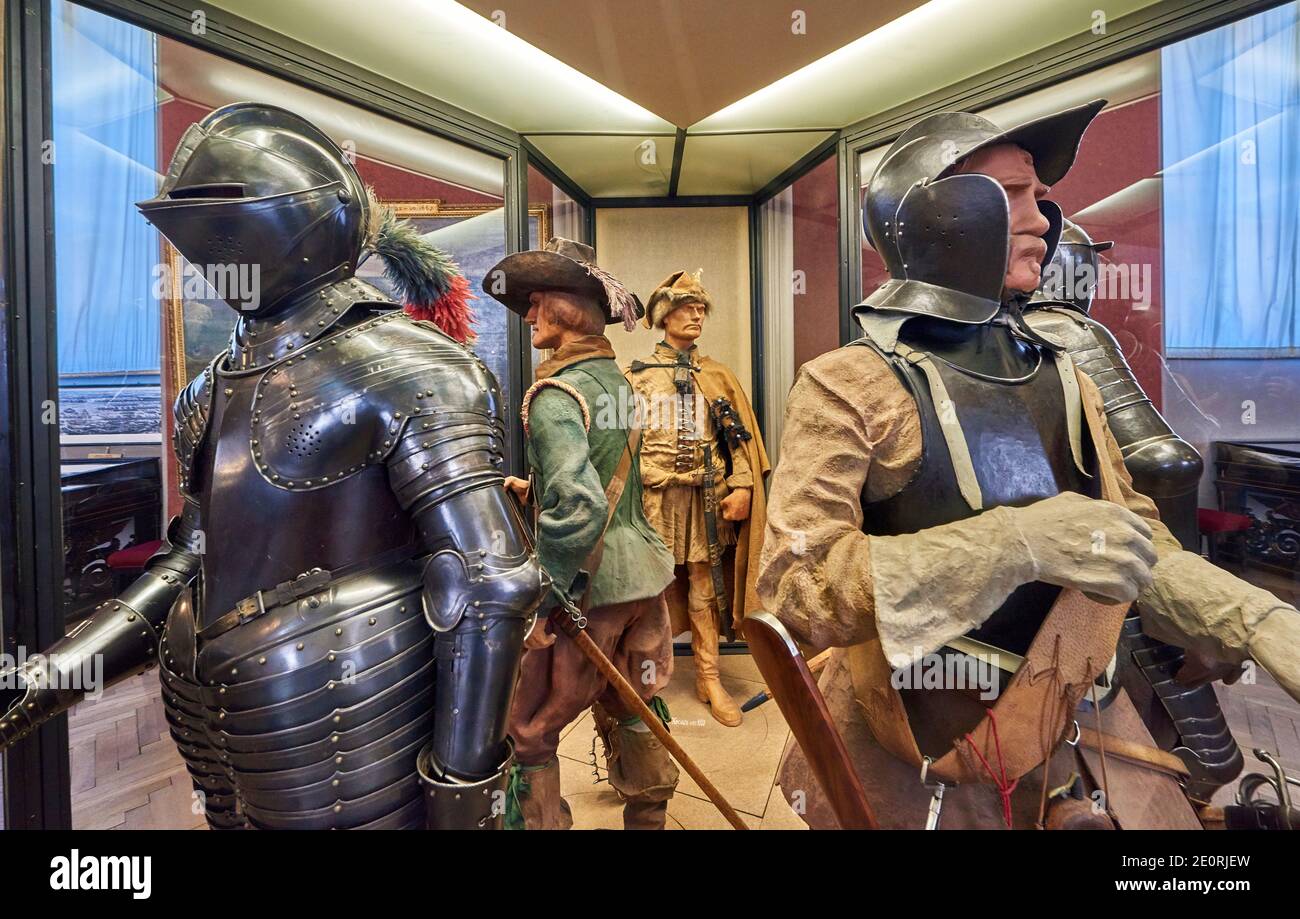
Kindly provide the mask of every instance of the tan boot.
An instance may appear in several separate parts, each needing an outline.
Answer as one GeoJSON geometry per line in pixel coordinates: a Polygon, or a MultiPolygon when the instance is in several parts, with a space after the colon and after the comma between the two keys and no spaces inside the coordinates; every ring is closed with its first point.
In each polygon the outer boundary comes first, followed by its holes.
{"type": "Polygon", "coordinates": [[[674,793],[680,774],[666,749],[654,734],[641,728],[640,719],[634,719],[631,724],[622,724],[597,704],[593,709],[594,720],[603,743],[610,783],[624,802],[624,830],[662,830],[665,826],[668,803],[674,793]]]}
{"type": "Polygon", "coordinates": [[[742,723],[743,716],[739,706],[721,684],[717,676],[707,679],[696,676],[696,695],[698,700],[707,704],[714,719],[728,728],[738,726],[742,723]]]}
{"type": "Polygon", "coordinates": [[[528,791],[520,793],[519,800],[526,830],[566,830],[571,828],[573,822],[569,805],[563,798],[560,791],[560,770],[558,758],[553,757],[545,766],[538,768],[523,768],[522,777],[528,786],[528,791]]]}
{"type": "Polygon", "coordinates": [[[690,582],[690,596],[689,611],[692,636],[691,641],[696,671],[696,695],[699,701],[708,704],[715,720],[728,727],[738,726],[742,721],[742,714],[739,707],[722,686],[719,677],[719,634],[713,610],[714,596],[709,566],[705,563],[691,563],[688,567],[690,582]]]}

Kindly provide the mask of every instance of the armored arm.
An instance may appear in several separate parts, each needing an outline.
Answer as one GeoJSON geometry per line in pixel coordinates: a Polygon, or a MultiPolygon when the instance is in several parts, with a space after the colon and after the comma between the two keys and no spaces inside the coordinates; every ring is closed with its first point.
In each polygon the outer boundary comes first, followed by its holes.
{"type": "Polygon", "coordinates": [[[1061,306],[1036,309],[1026,314],[1028,324],[1065,345],[1076,366],[1096,383],[1103,396],[1106,420],[1119,445],[1136,489],[1155,500],[1163,521],[1186,548],[1195,548],[1198,539],[1195,516],[1195,494],[1204,465],[1198,451],[1174,432],[1139,385],[1115,338],[1103,324],[1070,308],[1061,306]]]}
{"type": "Polygon", "coordinates": [[[176,599],[199,571],[202,542],[197,505],[187,500],[182,514],[172,519],[164,546],[149,560],[144,573],[117,598],[102,604],[69,634],[44,652],[27,659],[17,667],[0,674],[0,700],[8,702],[7,711],[0,720],[0,750],[75,704],[89,690],[102,689],[151,666],[159,641],[159,633],[176,599]]]}
{"type": "Polygon", "coordinates": [[[500,465],[504,432],[499,419],[487,414],[459,412],[412,419],[389,460],[389,477],[401,503],[414,518],[421,547],[431,553],[426,567],[423,603],[427,619],[438,632],[454,629],[466,615],[483,620],[495,617],[530,618],[542,593],[542,573],[521,518],[506,492],[500,465]]]}
{"type": "MultiPolygon", "coordinates": [[[[437,696],[433,739],[421,757],[421,773],[431,798],[451,802],[480,801],[476,796],[463,797],[453,791],[469,783],[487,783],[498,791],[510,759],[505,728],[526,636],[536,609],[549,584],[535,554],[520,515],[505,490],[502,471],[504,428],[495,405],[495,380],[481,367],[452,378],[441,390],[428,393],[438,402],[403,421],[387,460],[389,480],[399,501],[412,517],[422,549],[428,552],[422,597],[425,616],[436,633],[437,696]]],[[[483,812],[461,813],[452,804],[429,808],[431,826],[475,825],[487,817],[483,812]]]]}

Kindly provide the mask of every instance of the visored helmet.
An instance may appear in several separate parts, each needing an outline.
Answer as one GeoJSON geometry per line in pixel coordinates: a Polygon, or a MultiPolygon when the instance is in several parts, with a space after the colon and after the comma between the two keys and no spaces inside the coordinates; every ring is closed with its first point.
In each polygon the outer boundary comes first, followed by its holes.
{"type": "Polygon", "coordinates": [[[275,312],[290,299],[353,275],[362,252],[369,207],[365,186],[346,155],[329,137],[303,118],[276,106],[241,102],[217,109],[188,129],[177,149],[157,196],[136,205],[144,215],[217,289],[217,293],[232,307],[254,317],[275,312]]]}
{"type": "MultiPolygon", "coordinates": [[[[896,295],[899,281],[919,281],[945,290],[941,298],[891,295],[889,308],[907,312],[930,312],[963,322],[983,322],[993,317],[1000,301],[1010,244],[1010,210],[1004,189],[989,176],[955,172],[962,159],[979,150],[1004,143],[1016,144],[1031,154],[1039,179],[1048,186],[1057,183],[1071,168],[1084,130],[1106,102],[1100,99],[1005,131],[984,117],[967,113],[937,113],[919,120],[894,141],[870,179],[863,207],[864,232],[895,280],[886,285],[896,295]]],[[[1038,205],[1052,227],[1045,236],[1049,260],[1061,230],[1061,209],[1047,200],[1038,205]]]]}
{"type": "Polygon", "coordinates": [[[1054,254],[1049,264],[1045,267],[1040,285],[1031,298],[1031,305],[1065,305],[1085,315],[1089,314],[1099,277],[1100,262],[1099,253],[1109,249],[1115,244],[1111,241],[1094,243],[1089,234],[1080,226],[1066,219],[1054,254]]]}

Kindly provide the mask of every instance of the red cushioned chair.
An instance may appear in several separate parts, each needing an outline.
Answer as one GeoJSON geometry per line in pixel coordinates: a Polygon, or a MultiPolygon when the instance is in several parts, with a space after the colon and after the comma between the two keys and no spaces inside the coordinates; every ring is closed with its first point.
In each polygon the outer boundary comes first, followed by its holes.
{"type": "Polygon", "coordinates": [[[1239,548],[1241,569],[1245,570],[1247,562],[1247,550],[1245,534],[1253,526],[1254,520],[1247,515],[1207,508],[1198,508],[1197,514],[1199,532],[1206,542],[1209,561],[1217,565],[1221,564],[1219,551],[1220,537],[1227,536],[1235,542],[1239,548]]]}
{"type": "Polygon", "coordinates": [[[112,573],[115,593],[120,593],[137,576],[142,572],[148,561],[163,545],[162,540],[153,540],[134,544],[109,554],[105,562],[112,573]]]}

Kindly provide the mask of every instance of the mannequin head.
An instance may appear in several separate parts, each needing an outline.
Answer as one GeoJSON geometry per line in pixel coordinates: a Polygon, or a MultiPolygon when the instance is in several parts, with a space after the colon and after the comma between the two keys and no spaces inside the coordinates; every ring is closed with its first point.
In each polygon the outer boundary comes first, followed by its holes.
{"type": "Polygon", "coordinates": [[[985,174],[999,183],[1007,194],[1010,210],[1010,241],[1003,296],[1015,293],[1032,293],[1040,284],[1043,259],[1047,256],[1047,245],[1043,237],[1052,227],[1038,207],[1038,202],[1050,191],[1050,187],[1041,182],[1035,170],[1032,155],[1014,144],[999,144],[975,151],[958,165],[956,172],[985,174]]]}
{"type": "Polygon", "coordinates": [[[595,298],[559,290],[537,290],[529,295],[529,308],[524,318],[532,330],[531,345],[538,350],[558,348],[569,342],[588,335],[603,335],[605,328],[605,322],[595,298]]]}
{"type": "Polygon", "coordinates": [[[702,323],[707,310],[706,305],[696,300],[686,300],[676,307],[663,318],[663,327],[665,334],[665,341],[673,347],[681,351],[689,349],[702,333],[702,323]]]}

